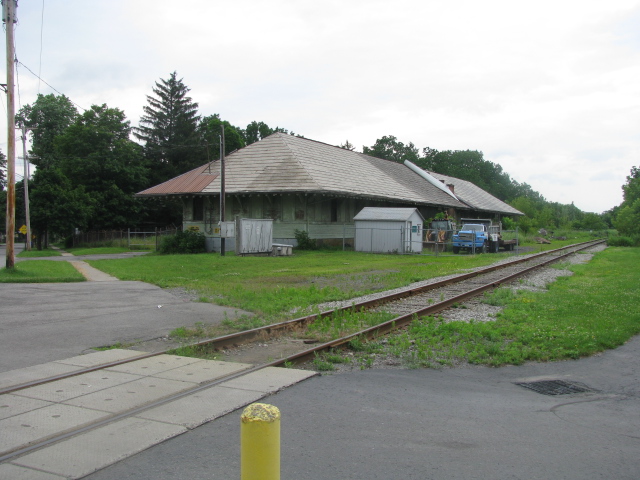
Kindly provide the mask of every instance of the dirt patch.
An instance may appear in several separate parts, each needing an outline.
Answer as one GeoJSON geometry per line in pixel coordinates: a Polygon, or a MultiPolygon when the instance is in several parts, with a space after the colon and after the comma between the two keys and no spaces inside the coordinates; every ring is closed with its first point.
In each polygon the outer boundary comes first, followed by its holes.
{"type": "Polygon", "coordinates": [[[226,349],[219,352],[218,360],[241,363],[256,364],[263,364],[278,359],[284,358],[296,353],[309,349],[313,345],[306,344],[304,339],[283,338],[273,339],[263,342],[254,343],[226,349]]]}

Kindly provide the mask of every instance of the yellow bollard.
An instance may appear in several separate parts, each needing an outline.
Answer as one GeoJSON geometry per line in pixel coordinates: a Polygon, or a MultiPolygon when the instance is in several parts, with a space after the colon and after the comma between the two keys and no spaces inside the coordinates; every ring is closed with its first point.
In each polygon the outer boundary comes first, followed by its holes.
{"type": "Polygon", "coordinates": [[[254,403],[245,408],[241,417],[241,480],[280,480],[280,411],[276,406],[260,403],[254,403]]]}

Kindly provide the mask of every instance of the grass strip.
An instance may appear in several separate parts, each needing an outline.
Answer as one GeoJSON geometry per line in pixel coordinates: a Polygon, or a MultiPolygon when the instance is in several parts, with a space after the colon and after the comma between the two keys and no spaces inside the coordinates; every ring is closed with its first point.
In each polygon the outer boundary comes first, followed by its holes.
{"type": "Polygon", "coordinates": [[[17,257],[22,258],[35,258],[44,257],[61,256],[61,253],[58,251],[53,249],[47,248],[48,249],[38,250],[35,249],[30,251],[24,250],[15,256],[17,257]]]}
{"type": "Polygon", "coordinates": [[[76,256],[85,255],[93,255],[112,254],[129,253],[135,251],[149,251],[149,249],[144,249],[140,248],[136,249],[132,249],[125,247],[99,247],[91,248],[77,247],[72,248],[65,248],[64,250],[76,256]]]}
{"type": "Polygon", "coordinates": [[[590,263],[568,267],[575,273],[570,277],[562,277],[550,285],[547,292],[536,292],[521,290],[512,295],[497,293],[506,306],[494,322],[445,322],[438,318],[428,317],[416,321],[404,332],[389,338],[386,353],[402,358],[407,365],[417,367],[466,363],[496,366],[508,364],[519,365],[528,361],[550,361],[579,358],[619,346],[640,332],[640,290],[636,287],[640,282],[640,249],[622,248],[610,248],[595,255],[590,263]]]}
{"type": "Polygon", "coordinates": [[[70,263],[65,261],[43,260],[33,260],[16,263],[15,268],[10,270],[4,269],[0,269],[0,283],[58,283],[81,282],[86,280],[70,263]]]}

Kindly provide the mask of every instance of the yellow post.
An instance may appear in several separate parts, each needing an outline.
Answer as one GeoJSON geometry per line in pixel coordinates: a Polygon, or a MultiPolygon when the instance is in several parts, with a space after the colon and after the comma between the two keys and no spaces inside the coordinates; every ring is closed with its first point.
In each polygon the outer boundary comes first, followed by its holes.
{"type": "Polygon", "coordinates": [[[260,403],[254,403],[245,408],[241,417],[241,480],[280,480],[280,411],[276,406],[260,403]]]}

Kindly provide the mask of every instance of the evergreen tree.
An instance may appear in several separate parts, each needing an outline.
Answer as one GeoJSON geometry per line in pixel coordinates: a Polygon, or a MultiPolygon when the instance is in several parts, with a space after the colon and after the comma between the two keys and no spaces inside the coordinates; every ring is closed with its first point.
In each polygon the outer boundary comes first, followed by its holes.
{"type": "Polygon", "coordinates": [[[148,186],[152,186],[163,182],[192,169],[206,162],[197,130],[199,119],[197,113],[198,105],[186,94],[191,90],[177,77],[177,73],[173,71],[168,79],[156,83],[152,95],[147,96],[148,104],[144,108],[144,114],[140,120],[140,126],[134,129],[134,136],[144,143],[144,154],[150,170],[148,186]]]}

